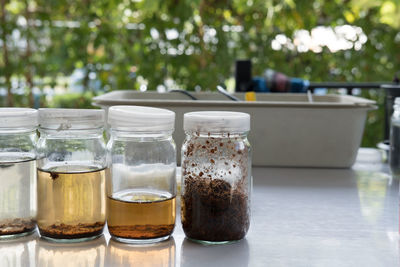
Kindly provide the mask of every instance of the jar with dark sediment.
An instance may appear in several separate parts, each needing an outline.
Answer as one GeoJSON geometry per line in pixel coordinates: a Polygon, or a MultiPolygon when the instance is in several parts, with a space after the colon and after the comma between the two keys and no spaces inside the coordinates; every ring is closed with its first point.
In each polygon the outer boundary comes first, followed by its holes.
{"type": "Polygon", "coordinates": [[[192,112],[184,115],[184,128],[186,136],[182,149],[182,178],[181,217],[183,229],[187,237],[193,240],[205,243],[222,243],[236,241],[244,238],[249,228],[250,220],[251,166],[251,153],[247,135],[250,129],[250,117],[247,113],[231,112],[219,112],[192,112]]]}

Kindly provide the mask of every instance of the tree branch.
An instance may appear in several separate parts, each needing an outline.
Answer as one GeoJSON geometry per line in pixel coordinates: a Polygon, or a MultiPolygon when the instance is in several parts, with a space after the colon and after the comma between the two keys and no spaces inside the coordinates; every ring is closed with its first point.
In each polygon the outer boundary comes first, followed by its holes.
{"type": "Polygon", "coordinates": [[[13,96],[11,90],[11,75],[12,71],[10,66],[9,55],[8,57],[7,36],[7,29],[6,12],[5,7],[8,1],[6,0],[0,0],[0,12],[1,10],[0,17],[0,21],[2,28],[1,34],[1,38],[3,43],[3,57],[4,67],[5,83],[7,90],[7,106],[11,107],[14,105],[13,96]]]}

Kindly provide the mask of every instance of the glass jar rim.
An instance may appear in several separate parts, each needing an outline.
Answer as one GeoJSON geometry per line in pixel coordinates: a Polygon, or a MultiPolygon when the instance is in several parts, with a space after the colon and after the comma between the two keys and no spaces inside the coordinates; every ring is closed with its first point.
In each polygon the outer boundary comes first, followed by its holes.
{"type": "Polygon", "coordinates": [[[168,131],[173,131],[175,122],[175,112],[165,109],[141,106],[127,106],[121,105],[119,106],[113,106],[109,108],[108,113],[108,123],[113,130],[125,131],[140,132],[145,132],[154,133],[168,131]]]}
{"type": "Polygon", "coordinates": [[[214,133],[225,132],[227,133],[232,132],[246,132],[250,131],[250,115],[246,113],[241,112],[223,111],[199,111],[197,112],[190,112],[184,114],[184,130],[187,131],[210,132],[216,132],[214,133]]]}
{"type": "Polygon", "coordinates": [[[39,111],[39,127],[42,129],[51,129],[60,131],[63,130],[83,130],[90,129],[103,128],[105,123],[105,114],[104,110],[98,109],[71,109],[55,108],[57,109],[49,108],[40,108],[39,111]]]}
{"type": "Polygon", "coordinates": [[[36,109],[26,108],[0,108],[0,131],[5,129],[9,130],[16,129],[32,129],[38,126],[38,112],[36,109]]]}

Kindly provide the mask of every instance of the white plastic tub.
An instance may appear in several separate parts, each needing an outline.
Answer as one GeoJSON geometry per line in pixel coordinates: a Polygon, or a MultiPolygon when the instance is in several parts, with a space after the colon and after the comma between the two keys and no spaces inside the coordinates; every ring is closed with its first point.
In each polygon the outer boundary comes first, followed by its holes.
{"type": "MultiPolygon", "coordinates": [[[[253,165],[258,166],[315,167],[331,167],[346,168],[353,165],[362,137],[367,111],[376,108],[374,101],[357,97],[336,95],[313,96],[313,103],[308,102],[306,94],[257,94],[257,102],[235,102],[218,93],[192,93],[200,100],[192,100],[185,95],[178,93],[141,92],[130,90],[109,92],[93,99],[93,104],[106,110],[113,105],[139,105],[166,108],[176,112],[176,127],[174,138],[177,145],[179,155],[184,136],[182,124],[184,113],[192,111],[209,110],[227,110],[245,112],[251,114],[251,128],[249,139],[253,149],[253,165]]],[[[244,94],[237,93],[236,97],[244,100],[244,94]]]]}

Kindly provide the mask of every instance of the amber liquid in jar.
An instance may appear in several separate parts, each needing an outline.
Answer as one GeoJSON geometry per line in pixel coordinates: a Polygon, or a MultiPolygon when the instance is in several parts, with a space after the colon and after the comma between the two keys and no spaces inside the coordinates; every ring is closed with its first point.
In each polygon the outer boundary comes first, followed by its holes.
{"type": "Polygon", "coordinates": [[[107,170],[88,166],[60,166],[45,170],[38,169],[38,212],[37,223],[41,235],[45,237],[57,239],[77,239],[95,237],[102,233],[105,222],[105,179],[107,170]]]}
{"type": "Polygon", "coordinates": [[[108,197],[107,202],[108,216],[107,220],[109,232],[113,237],[125,239],[153,239],[168,236],[173,232],[176,214],[176,198],[169,193],[152,190],[146,191],[124,190],[119,192],[113,193],[112,197],[108,197]]]}

